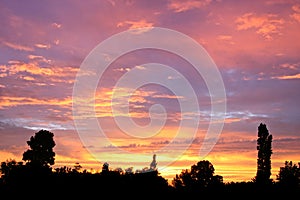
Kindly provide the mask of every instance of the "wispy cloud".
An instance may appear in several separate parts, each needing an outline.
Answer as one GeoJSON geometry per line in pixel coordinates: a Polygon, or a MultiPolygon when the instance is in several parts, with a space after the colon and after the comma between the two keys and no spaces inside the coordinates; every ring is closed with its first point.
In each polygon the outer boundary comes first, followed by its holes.
{"type": "Polygon", "coordinates": [[[5,41],[1,42],[6,46],[16,50],[23,51],[27,51],[31,52],[29,51],[34,51],[34,48],[23,45],[18,44],[5,41]]]}
{"type": "Polygon", "coordinates": [[[199,8],[201,8],[207,6],[209,3],[210,5],[211,0],[200,0],[202,1],[194,0],[181,1],[179,0],[170,0],[168,5],[168,9],[169,9],[177,13],[183,12],[194,9],[199,8]]]}
{"type": "Polygon", "coordinates": [[[64,106],[71,107],[72,101],[72,99],[71,98],[61,99],[52,99],[46,98],[48,99],[42,99],[26,97],[16,97],[6,96],[2,96],[0,97],[0,101],[1,103],[0,108],[11,107],[22,105],[22,106],[27,105],[44,105],[51,106],[49,105],[64,106]]]}
{"type": "Polygon", "coordinates": [[[300,73],[293,75],[289,75],[277,76],[271,78],[273,79],[288,80],[289,79],[300,79],[300,73]]]}
{"type": "Polygon", "coordinates": [[[35,47],[43,49],[48,49],[52,46],[49,44],[43,44],[37,43],[39,44],[35,44],[35,47]]]}

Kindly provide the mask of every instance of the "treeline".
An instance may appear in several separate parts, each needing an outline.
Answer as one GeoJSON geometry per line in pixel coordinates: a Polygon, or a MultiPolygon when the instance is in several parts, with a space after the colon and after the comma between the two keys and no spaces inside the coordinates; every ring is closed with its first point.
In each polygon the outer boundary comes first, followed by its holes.
{"type": "Polygon", "coordinates": [[[224,183],[222,175],[216,175],[213,164],[207,160],[201,160],[190,167],[190,169],[185,169],[174,177],[169,185],[168,180],[162,177],[156,168],[155,156],[150,166],[141,171],[123,170],[118,169],[114,170],[109,169],[108,163],[104,163],[101,172],[92,173],[82,169],[79,162],[72,168],[66,166],[54,169],[51,167],[54,163],[55,159],[53,133],[46,130],[41,130],[35,133],[27,143],[30,148],[23,153],[22,161],[8,160],[1,162],[0,170],[1,174],[0,183],[0,195],[10,195],[13,197],[23,197],[28,195],[35,197],[56,198],[58,194],[61,197],[76,198],[82,195],[85,197],[109,196],[111,198],[127,198],[138,197],[140,194],[147,198],[160,198],[161,194],[173,198],[191,198],[197,195],[208,195],[211,197],[231,197],[241,195],[248,197],[278,197],[279,194],[287,196],[300,194],[300,163],[296,164],[291,161],[286,161],[283,167],[280,168],[275,180],[270,179],[271,171],[272,137],[269,133],[265,124],[260,124],[258,128],[257,151],[258,149],[257,168],[257,174],[253,179],[246,182],[236,182],[224,183]]]}

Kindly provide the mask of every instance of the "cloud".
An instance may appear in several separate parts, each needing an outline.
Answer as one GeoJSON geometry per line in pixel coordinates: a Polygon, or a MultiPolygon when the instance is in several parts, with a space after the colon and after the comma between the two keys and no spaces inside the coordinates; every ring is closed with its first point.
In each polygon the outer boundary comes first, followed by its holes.
{"type": "Polygon", "coordinates": [[[272,77],[272,79],[278,79],[282,80],[295,79],[300,79],[300,73],[293,75],[286,75],[280,76],[272,77]]]}
{"type": "Polygon", "coordinates": [[[290,4],[295,2],[295,0],[269,0],[264,3],[267,5],[283,5],[290,4]]]}
{"type": "Polygon", "coordinates": [[[29,56],[28,54],[28,58],[31,60],[38,60],[40,62],[49,63],[50,65],[51,61],[51,60],[46,59],[45,57],[38,55],[34,55],[30,54],[29,56]]]}
{"type": "Polygon", "coordinates": [[[28,81],[28,77],[31,77],[30,80],[36,80],[42,82],[49,81],[46,83],[51,84],[52,81],[58,83],[60,82],[69,83],[73,83],[75,78],[76,73],[79,69],[67,66],[56,66],[50,65],[51,61],[42,56],[38,55],[34,55],[30,54],[27,58],[31,61],[27,63],[19,61],[11,61],[6,65],[0,65],[0,77],[14,78],[14,82],[18,78],[24,79],[25,76],[28,81]]]}
{"type": "Polygon", "coordinates": [[[0,123],[9,125],[13,127],[17,127],[24,128],[29,130],[33,130],[37,131],[42,129],[53,130],[74,130],[74,127],[69,125],[68,123],[60,121],[56,122],[51,122],[47,120],[42,119],[22,118],[16,118],[12,119],[7,118],[3,119],[0,119],[0,123]]]}
{"type": "Polygon", "coordinates": [[[106,0],[113,6],[117,5],[115,4],[117,3],[113,0],[106,0]]]}
{"type": "Polygon", "coordinates": [[[19,97],[5,96],[1,96],[0,99],[0,109],[7,107],[19,106],[22,105],[22,106],[27,105],[48,105],[46,106],[54,105],[58,106],[63,107],[65,106],[70,107],[72,103],[72,99],[71,98],[59,99],[51,98],[53,99],[46,98],[48,99],[42,99],[27,97],[19,97]]]}
{"type": "MultiPolygon", "coordinates": [[[[68,128],[72,123],[72,88],[77,70],[84,57],[96,44],[122,29],[148,28],[158,25],[176,29],[194,37],[198,41],[205,46],[221,69],[230,70],[231,74],[223,73],[228,99],[228,110],[222,135],[225,139],[217,144],[209,158],[213,158],[217,170],[224,169],[224,178],[241,176],[229,168],[246,162],[248,168],[242,168],[243,172],[250,174],[249,167],[256,169],[255,156],[248,156],[248,151],[256,152],[255,142],[250,139],[255,139],[257,122],[266,121],[275,134],[274,147],[278,147],[274,152],[284,153],[288,156],[288,151],[296,152],[299,145],[299,140],[290,145],[286,143],[279,147],[275,138],[285,135],[296,136],[299,129],[297,106],[299,101],[298,84],[299,76],[299,42],[295,41],[299,32],[299,4],[288,0],[258,1],[237,4],[233,1],[182,1],[178,0],[156,1],[132,1],[120,2],[113,0],[92,4],[80,3],[64,6],[65,9],[59,10],[51,1],[33,7],[25,3],[23,7],[12,4],[2,4],[0,25],[5,28],[1,31],[0,42],[1,50],[0,77],[0,147],[5,146],[3,156],[11,156],[7,152],[17,152],[13,145],[19,146],[21,154],[27,139],[33,134],[32,129],[43,127],[61,129],[57,136],[57,162],[74,164],[77,160],[81,164],[88,158],[81,154],[83,149],[79,140],[75,142],[76,135],[67,134],[63,128],[68,128]],[[11,126],[1,126],[1,120],[14,119],[11,126]],[[261,42],[258,38],[273,39],[272,42],[261,42]],[[82,9],[87,11],[85,15],[77,15],[82,9]],[[227,137],[232,137],[235,142],[231,142],[227,137]],[[31,11],[35,8],[39,8],[36,13],[31,11]],[[237,136],[245,137],[241,141],[237,136]],[[55,18],[53,14],[52,9],[55,9],[55,18]],[[249,142],[245,141],[249,137],[249,142]]],[[[152,50],[144,53],[126,54],[126,58],[112,64],[117,67],[109,72],[103,79],[104,90],[96,95],[96,115],[107,134],[121,138],[111,112],[111,87],[122,75],[134,67],[147,62],[161,61],[169,66],[173,66],[188,77],[199,96],[201,129],[208,124],[210,118],[209,105],[209,96],[203,97],[207,92],[195,75],[180,59],[161,53],[153,54],[152,50]]],[[[165,136],[147,140],[149,147],[142,147],[145,141],[120,141],[117,145],[138,153],[140,147],[146,153],[172,142],[172,134],[175,134],[182,116],[175,95],[162,89],[157,91],[140,89],[129,99],[133,120],[145,124],[149,123],[149,107],[155,103],[161,103],[168,111],[168,120],[174,120],[167,124],[165,136]]],[[[196,148],[202,141],[197,140],[190,154],[182,157],[182,164],[175,169],[187,166],[199,158],[196,148]]],[[[112,155],[105,149],[106,159],[116,158],[128,161],[125,156],[112,155]]],[[[178,77],[166,74],[169,80],[181,88],[178,77]]],[[[196,113],[183,113],[192,119],[196,113]]],[[[159,155],[159,163],[164,162],[164,155],[159,155]]],[[[151,161],[152,153],[148,158],[137,159],[151,161]]],[[[138,72],[152,72],[148,69],[138,72]]],[[[94,103],[87,101],[83,105],[94,103]]],[[[174,156],[171,151],[167,156],[174,156]]],[[[148,77],[146,73],[143,78],[148,77]]]]}
{"type": "Polygon", "coordinates": [[[131,70],[131,68],[125,67],[119,67],[121,68],[116,68],[112,70],[114,71],[123,72],[127,71],[127,72],[131,70]]]}
{"type": "Polygon", "coordinates": [[[199,8],[201,8],[207,6],[209,3],[210,5],[211,0],[200,0],[202,1],[192,0],[183,1],[177,0],[170,0],[168,5],[168,9],[169,9],[177,13],[183,12],[194,9],[199,8]]]}
{"type": "Polygon", "coordinates": [[[285,69],[296,70],[300,67],[300,63],[284,63],[279,66],[285,69]]]}
{"type": "Polygon", "coordinates": [[[129,21],[119,22],[117,25],[117,27],[129,26],[129,29],[147,28],[149,28],[153,27],[153,23],[149,22],[148,22],[144,19],[137,21],[129,21]]]}
{"type": "Polygon", "coordinates": [[[29,51],[34,51],[34,48],[22,45],[9,42],[3,41],[2,43],[6,46],[11,48],[15,50],[24,51],[31,52],[29,51]]]}
{"type": "Polygon", "coordinates": [[[257,34],[261,34],[264,38],[269,40],[273,38],[271,36],[280,34],[280,30],[285,21],[283,20],[285,19],[279,19],[277,15],[273,14],[267,14],[259,16],[254,13],[246,13],[240,17],[237,18],[235,22],[236,22],[237,26],[237,30],[241,31],[242,30],[255,29],[257,34]]]}
{"type": "Polygon", "coordinates": [[[269,116],[265,114],[257,114],[247,111],[231,111],[226,113],[225,121],[226,125],[228,123],[240,122],[243,121],[247,121],[255,119],[261,119],[268,118],[269,116]]]}
{"type": "Polygon", "coordinates": [[[218,35],[217,38],[219,40],[227,40],[225,41],[230,40],[232,39],[232,36],[230,35],[218,35]]]}
{"type": "Polygon", "coordinates": [[[292,8],[292,10],[295,12],[291,15],[290,15],[292,18],[298,22],[300,22],[300,4],[296,5],[293,5],[292,8]]]}
{"type": "Polygon", "coordinates": [[[51,24],[52,26],[53,27],[57,29],[58,29],[62,28],[62,24],[60,24],[55,22],[51,24]]]}
{"type": "Polygon", "coordinates": [[[131,30],[131,34],[141,34],[145,32],[147,32],[153,28],[154,23],[148,22],[147,21],[143,19],[144,20],[136,21],[128,21],[120,22],[117,24],[117,28],[118,27],[128,26],[129,24],[129,28],[127,29],[131,30]]]}
{"type": "Polygon", "coordinates": [[[223,41],[221,42],[227,43],[233,45],[236,43],[232,41],[232,36],[230,35],[218,35],[217,38],[218,41],[223,41]]]}
{"type": "Polygon", "coordinates": [[[43,44],[37,43],[39,44],[35,44],[35,47],[43,49],[48,49],[52,46],[49,44],[43,44]]]}

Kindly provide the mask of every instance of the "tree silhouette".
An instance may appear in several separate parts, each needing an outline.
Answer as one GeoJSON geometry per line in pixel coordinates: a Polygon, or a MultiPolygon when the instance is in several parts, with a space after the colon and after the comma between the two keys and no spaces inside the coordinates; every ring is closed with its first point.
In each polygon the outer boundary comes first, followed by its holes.
{"type": "Polygon", "coordinates": [[[239,182],[223,183],[223,177],[219,175],[214,175],[215,171],[214,167],[210,161],[204,160],[198,162],[174,177],[172,181],[173,187],[168,184],[168,180],[162,177],[156,168],[157,164],[155,154],[154,154],[150,168],[146,167],[141,170],[133,171],[133,167],[129,167],[123,171],[121,167],[110,171],[110,165],[106,162],[103,163],[102,172],[91,173],[82,168],[79,162],[75,163],[74,168],[63,166],[52,171],[49,165],[54,164],[54,155],[53,148],[55,145],[53,138],[53,133],[43,130],[39,131],[26,142],[31,148],[23,153],[23,160],[27,161],[25,165],[12,159],[0,163],[0,192],[1,196],[14,195],[19,194],[22,199],[24,195],[37,194],[36,191],[51,198],[55,198],[59,195],[66,195],[66,197],[77,199],[79,195],[83,195],[87,198],[91,198],[100,193],[104,196],[112,195],[112,198],[121,194],[123,198],[127,198],[133,199],[136,197],[141,198],[140,194],[147,194],[147,197],[154,198],[166,196],[171,199],[193,198],[202,195],[202,197],[217,198],[238,197],[245,195],[249,198],[265,197],[269,199],[276,198],[283,194],[287,197],[299,196],[300,192],[300,163],[297,165],[290,161],[285,161],[285,166],[281,167],[277,178],[278,182],[272,182],[270,178],[271,172],[271,157],[272,151],[271,147],[272,137],[269,133],[265,124],[261,124],[258,128],[257,151],[258,149],[257,170],[257,174],[254,180],[247,182],[239,182]],[[263,186],[267,183],[272,183],[265,187],[263,186]]]}
{"type": "Polygon", "coordinates": [[[49,165],[53,165],[55,161],[55,153],[53,150],[54,146],[56,145],[53,139],[54,135],[52,132],[45,130],[41,130],[37,132],[36,132],[34,136],[31,136],[30,140],[26,142],[30,147],[30,149],[29,149],[23,153],[23,157],[22,160],[26,161],[26,164],[37,167],[49,167],[49,165]]]}
{"type": "Polygon", "coordinates": [[[109,172],[109,163],[105,162],[102,167],[102,173],[106,173],[109,172]]]}
{"type": "Polygon", "coordinates": [[[73,172],[79,172],[82,168],[82,166],[78,163],[80,162],[76,162],[74,166],[73,172]]]}
{"type": "Polygon", "coordinates": [[[193,182],[193,178],[192,180],[191,174],[188,169],[184,169],[186,170],[182,170],[182,172],[178,175],[177,173],[174,179],[173,177],[172,184],[176,189],[181,190],[189,188],[192,188],[193,182]]]}
{"type": "Polygon", "coordinates": [[[23,166],[23,162],[18,162],[14,159],[11,159],[4,162],[1,162],[0,169],[1,175],[2,173],[1,177],[4,181],[8,181],[9,178],[16,176],[18,172],[17,170],[23,166]]]}
{"type": "Polygon", "coordinates": [[[294,188],[300,187],[300,163],[298,163],[298,166],[291,161],[285,161],[285,166],[280,168],[279,174],[276,177],[276,178],[279,182],[280,185],[285,188],[296,189],[294,188]]]}
{"type": "Polygon", "coordinates": [[[180,175],[176,175],[172,182],[175,188],[180,189],[185,188],[193,190],[203,191],[208,189],[214,186],[219,186],[223,184],[223,177],[218,175],[214,176],[214,170],[215,170],[211,162],[207,160],[203,160],[198,162],[198,163],[191,166],[191,170],[186,170],[182,171],[180,175]]]}
{"type": "Polygon", "coordinates": [[[257,173],[255,178],[254,179],[255,182],[261,185],[266,185],[271,183],[273,181],[270,179],[271,173],[271,164],[272,144],[272,135],[270,135],[266,125],[261,123],[258,128],[257,151],[258,149],[257,169],[257,173]]]}
{"type": "Polygon", "coordinates": [[[207,188],[215,184],[222,182],[223,180],[221,176],[214,176],[214,172],[215,170],[212,163],[211,162],[207,160],[202,160],[204,161],[199,161],[197,164],[192,166],[191,169],[191,176],[193,180],[195,180],[196,185],[200,188],[203,189],[207,188]]]}

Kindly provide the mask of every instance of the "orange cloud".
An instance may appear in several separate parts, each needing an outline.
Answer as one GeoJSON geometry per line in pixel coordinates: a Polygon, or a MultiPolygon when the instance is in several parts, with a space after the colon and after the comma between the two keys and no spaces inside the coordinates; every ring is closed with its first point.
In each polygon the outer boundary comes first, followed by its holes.
{"type": "Polygon", "coordinates": [[[53,105],[63,107],[71,107],[72,103],[72,99],[69,97],[70,98],[60,99],[54,99],[56,98],[51,99],[47,98],[48,99],[41,99],[26,97],[17,97],[1,96],[0,99],[0,108],[2,109],[6,107],[9,107],[23,105],[53,105]]]}
{"type": "Polygon", "coordinates": [[[274,77],[271,78],[273,79],[278,79],[282,80],[293,79],[300,79],[300,73],[293,75],[286,75],[274,77]]]}
{"type": "Polygon", "coordinates": [[[147,21],[143,19],[139,21],[129,21],[119,22],[117,25],[117,27],[121,27],[127,25],[129,25],[129,29],[145,28],[149,28],[153,27],[153,23],[147,22],[147,21]]]}
{"type": "Polygon", "coordinates": [[[206,6],[209,4],[210,4],[211,0],[205,0],[201,1],[193,0],[184,1],[176,0],[171,0],[168,5],[168,9],[172,10],[177,13],[187,11],[192,9],[199,8],[206,6]]]}
{"type": "Polygon", "coordinates": [[[221,35],[217,36],[217,39],[220,40],[231,40],[232,38],[232,36],[230,35],[221,35]]]}
{"type": "Polygon", "coordinates": [[[237,18],[235,22],[237,23],[237,30],[241,30],[256,29],[256,33],[260,34],[261,35],[266,39],[272,39],[272,35],[275,34],[280,34],[279,30],[283,27],[282,26],[285,21],[282,19],[278,19],[277,15],[271,14],[270,14],[259,16],[253,13],[247,13],[242,16],[237,18]]]}
{"type": "Polygon", "coordinates": [[[236,43],[232,41],[232,36],[230,35],[218,35],[217,38],[217,40],[225,42],[230,44],[233,45],[236,43]]]}
{"type": "MultiPolygon", "coordinates": [[[[65,67],[53,66],[46,67],[42,67],[38,64],[41,63],[39,62],[49,64],[52,60],[48,60],[42,56],[34,55],[28,55],[28,58],[33,61],[28,63],[24,63],[17,61],[9,62],[9,65],[0,65],[0,77],[3,77],[15,75],[19,75],[23,73],[28,73],[32,75],[38,75],[42,76],[47,80],[51,79],[50,80],[54,82],[58,82],[73,83],[75,78],[75,75],[78,70],[78,69],[71,67],[63,66],[65,67]]],[[[31,81],[35,78],[31,77],[31,81]]],[[[24,79],[24,76],[20,77],[24,79]]],[[[31,76],[25,75],[29,77],[31,76]]],[[[28,78],[26,79],[29,80],[28,78]]]]}
{"type": "Polygon", "coordinates": [[[112,95],[112,90],[109,88],[101,88],[101,89],[96,91],[95,98],[95,108],[96,116],[99,117],[110,117],[112,116],[111,109],[112,101],[111,103],[112,95]]]}
{"type": "MultiPolygon", "coordinates": [[[[7,67],[7,71],[9,71],[9,74],[16,74],[20,72],[28,72],[34,75],[45,75],[50,76],[55,74],[56,73],[52,70],[54,69],[47,68],[43,68],[39,67],[36,63],[22,63],[18,64],[10,65],[11,66],[7,67]]],[[[32,59],[37,57],[28,56],[32,59]]]]}

